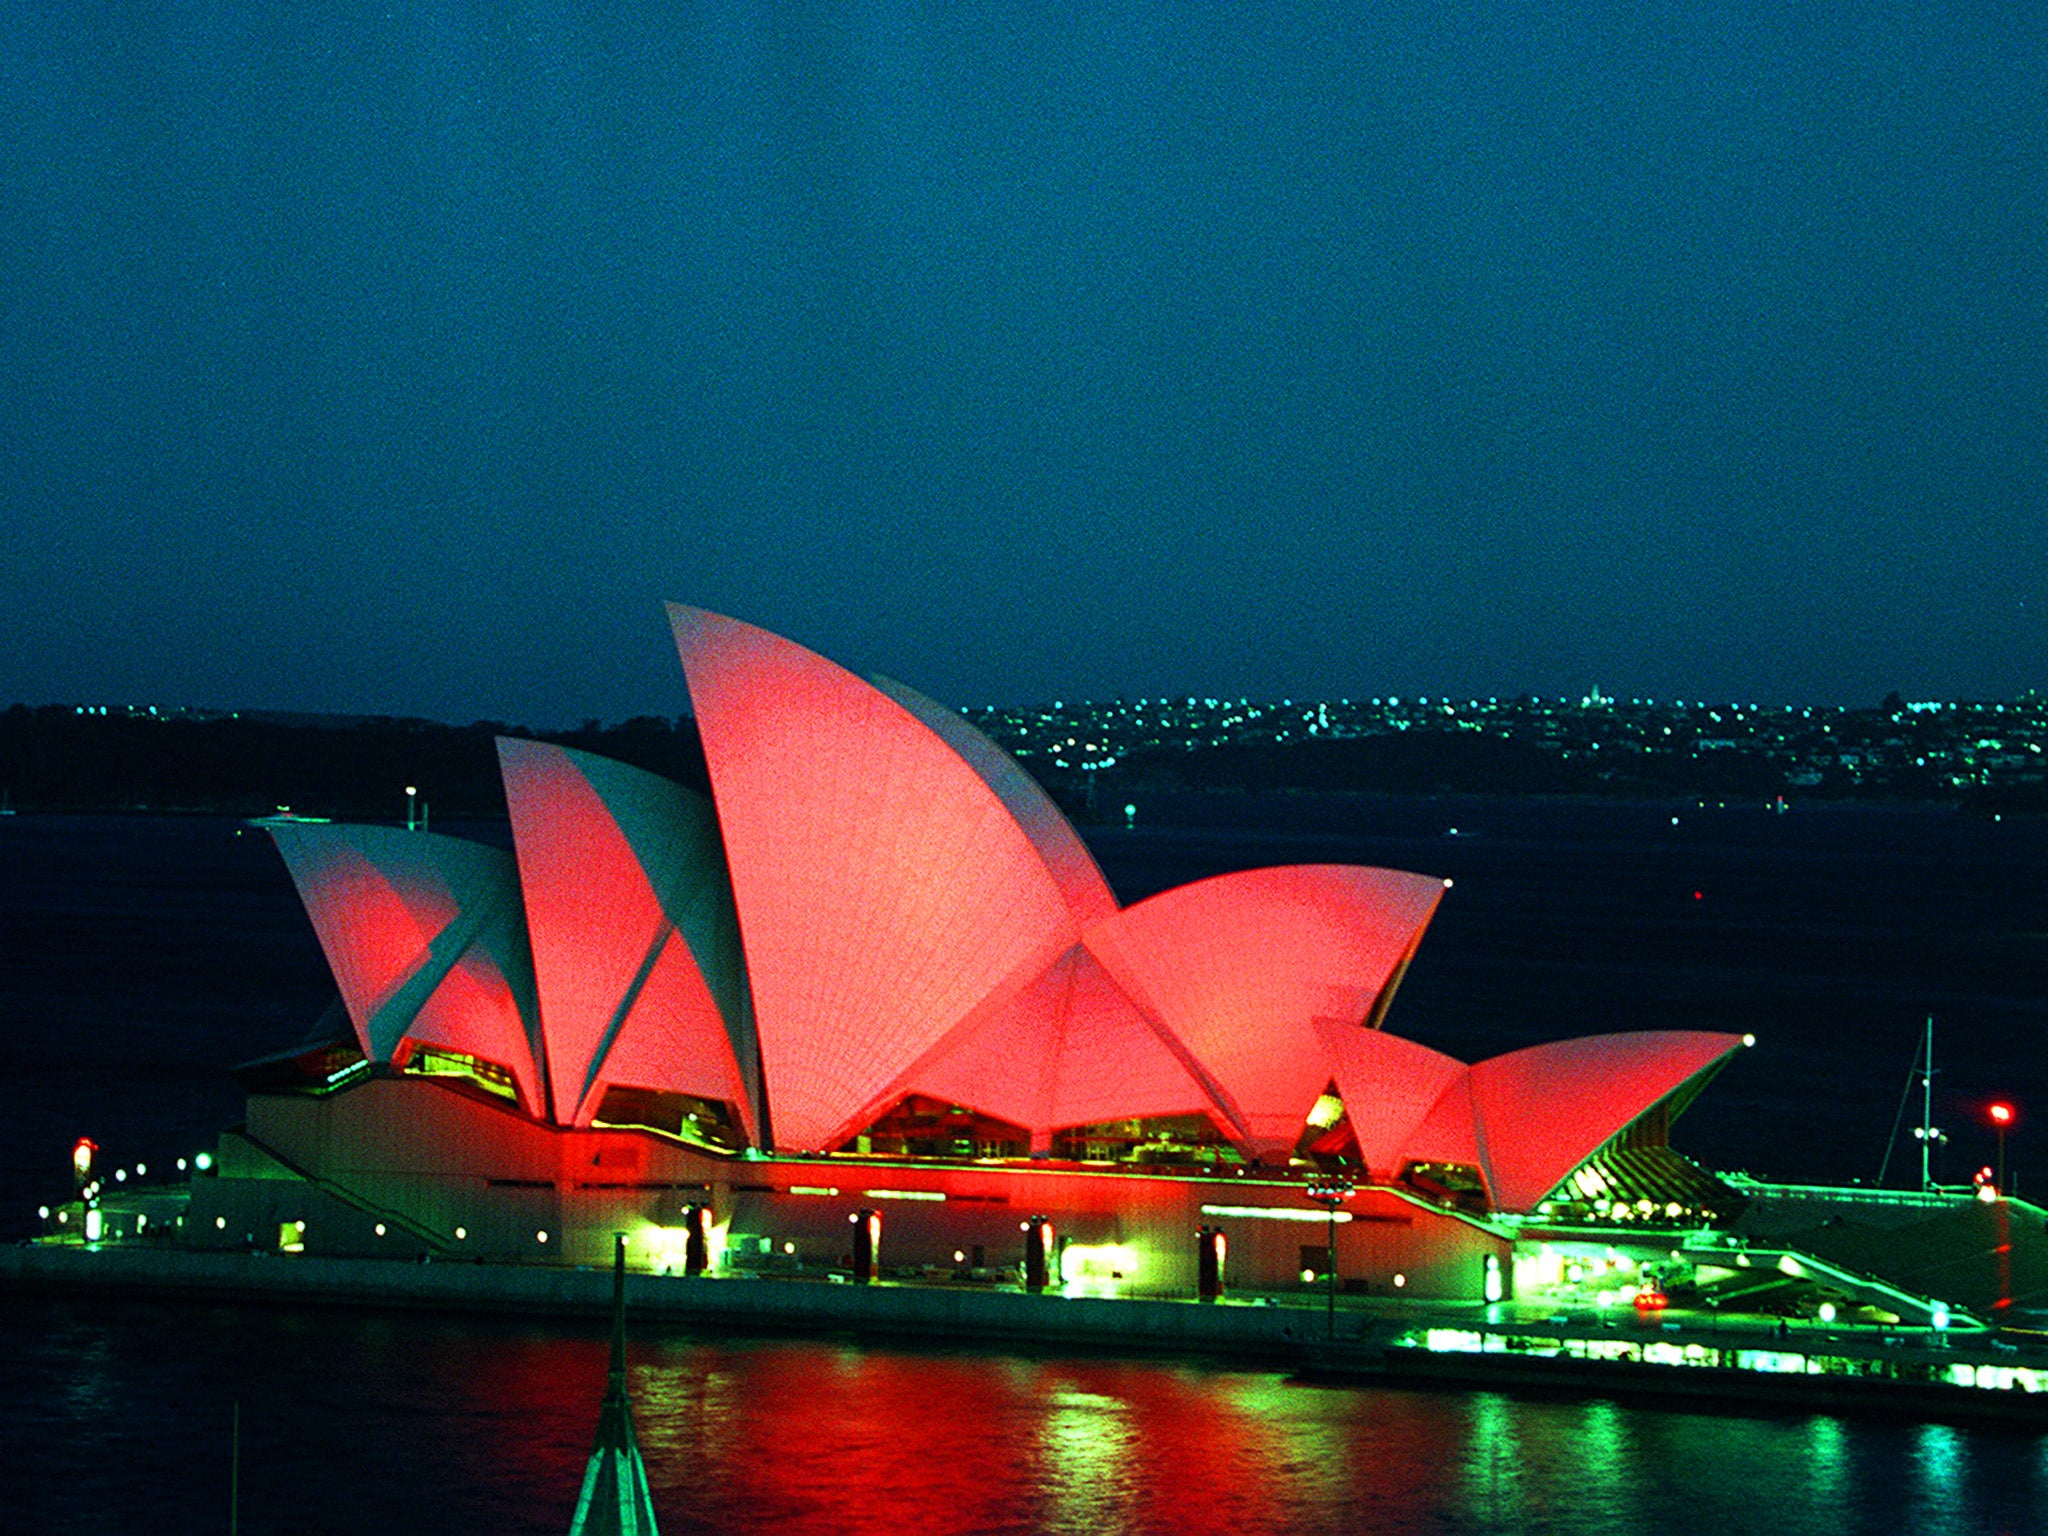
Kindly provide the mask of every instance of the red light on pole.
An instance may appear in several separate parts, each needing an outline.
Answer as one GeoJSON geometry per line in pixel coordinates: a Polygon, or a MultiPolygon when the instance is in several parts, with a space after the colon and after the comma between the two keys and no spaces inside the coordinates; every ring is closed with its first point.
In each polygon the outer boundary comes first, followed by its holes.
{"type": "Polygon", "coordinates": [[[1995,1130],[1997,1139],[1997,1190],[2002,1195],[2007,1194],[2005,1148],[2006,1132],[2016,1121],[2017,1116],[2015,1107],[2007,1101],[1994,1101],[1987,1106],[1987,1115],[1995,1130]]]}

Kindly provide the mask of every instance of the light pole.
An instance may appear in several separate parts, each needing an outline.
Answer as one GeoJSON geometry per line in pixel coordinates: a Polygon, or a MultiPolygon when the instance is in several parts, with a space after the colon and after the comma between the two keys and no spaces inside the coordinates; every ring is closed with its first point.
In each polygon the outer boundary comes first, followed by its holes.
{"type": "Polygon", "coordinates": [[[409,832],[417,830],[416,802],[417,790],[416,786],[408,785],[405,791],[408,798],[407,821],[406,825],[409,832]]]}
{"type": "Polygon", "coordinates": [[[1326,1296],[1327,1329],[1329,1338],[1335,1338],[1335,1307],[1337,1280],[1336,1231],[1338,1212],[1343,1203],[1354,1191],[1354,1184],[1347,1176],[1323,1176],[1310,1183],[1306,1191],[1307,1198],[1325,1207],[1328,1217],[1326,1296]]]}
{"type": "Polygon", "coordinates": [[[2010,1102],[1998,1101],[1990,1104],[1987,1109],[1987,1114],[1995,1130],[1997,1142],[1997,1188],[2001,1197],[2008,1195],[2006,1168],[2006,1133],[2016,1120],[2016,1110],[2010,1102]]]}

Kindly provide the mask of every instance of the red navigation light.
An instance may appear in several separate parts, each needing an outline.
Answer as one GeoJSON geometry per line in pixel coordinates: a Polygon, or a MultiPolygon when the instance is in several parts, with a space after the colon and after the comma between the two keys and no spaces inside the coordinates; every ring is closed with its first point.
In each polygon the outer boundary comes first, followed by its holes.
{"type": "Polygon", "coordinates": [[[1633,1299],[1632,1305],[1640,1314],[1665,1310],[1670,1304],[1668,1295],[1658,1289],[1647,1289],[1637,1293],[1633,1299]]]}
{"type": "Polygon", "coordinates": [[[2009,1128],[2015,1121],[2016,1113],[2014,1106],[2006,1102],[1998,1101],[1987,1105],[1987,1115],[1994,1127],[2001,1129],[2009,1128]]]}
{"type": "Polygon", "coordinates": [[[83,1181],[89,1178],[98,1149],[97,1144],[89,1138],[81,1137],[74,1145],[72,1156],[73,1167],[78,1178],[83,1181]]]}

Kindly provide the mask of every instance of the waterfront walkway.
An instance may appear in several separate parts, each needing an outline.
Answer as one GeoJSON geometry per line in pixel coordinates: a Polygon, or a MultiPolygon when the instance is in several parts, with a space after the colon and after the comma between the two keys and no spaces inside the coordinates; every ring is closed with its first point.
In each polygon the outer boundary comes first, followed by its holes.
{"type": "MultiPolygon", "coordinates": [[[[1214,1356],[1291,1369],[1312,1380],[1643,1396],[1833,1410],[1856,1409],[2048,1426],[2048,1349],[2035,1339],[1968,1330],[1845,1327],[1761,1317],[1603,1309],[1562,1312],[1539,1306],[1340,1296],[1335,1307],[1307,1292],[1218,1300],[1123,1298],[1002,1286],[632,1274],[627,1279],[627,1308],[644,1323],[745,1332],[849,1333],[948,1344],[1003,1344],[1214,1356]]],[[[611,1276],[601,1269],[320,1258],[308,1255],[195,1253],[143,1246],[28,1243],[0,1251],[0,1290],[600,1318],[610,1305],[611,1276]]]]}

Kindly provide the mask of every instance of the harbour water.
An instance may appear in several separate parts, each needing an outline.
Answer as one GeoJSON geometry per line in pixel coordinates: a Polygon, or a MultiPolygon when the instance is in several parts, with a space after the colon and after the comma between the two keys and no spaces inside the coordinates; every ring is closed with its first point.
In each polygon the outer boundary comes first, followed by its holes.
{"type": "MultiPolygon", "coordinates": [[[[631,1382],[664,1530],[780,1533],[896,1531],[1657,1532],[2034,1531],[2048,1510],[2048,1437],[1809,1414],[1687,1414],[1587,1400],[1324,1388],[1197,1362],[903,1349],[832,1340],[747,1340],[664,1332],[635,1339],[631,1382]]],[[[1875,1177],[1924,1016],[1937,1016],[1944,1179],[1963,1179],[1994,1150],[1974,1111],[1994,1094],[2048,1110],[2048,828],[1923,810],[1645,806],[1435,800],[1164,802],[1091,839],[1124,899],[1228,867],[1328,860],[1393,864],[1456,879],[1394,1009],[1389,1026],[1468,1060],[1566,1034],[1664,1026],[1739,1029],[1759,1037],[1679,1124],[1678,1144],[1708,1163],[1781,1179],[1875,1177]]],[[[224,1530],[232,1412],[240,1405],[242,1531],[564,1531],[603,1386],[605,1341],[597,1328],[362,1312],[10,1300],[0,1312],[0,1530],[224,1530]]],[[[168,1161],[203,1145],[240,1110],[226,1066],[292,1044],[327,1002],[326,966],[268,841],[219,820],[16,816],[0,831],[0,1235],[30,1230],[36,1203],[61,1193],[70,1141],[93,1134],[116,1165],[168,1161]]],[[[2031,1121],[2008,1144],[2022,1190],[2034,1194],[2031,1121]]]]}

